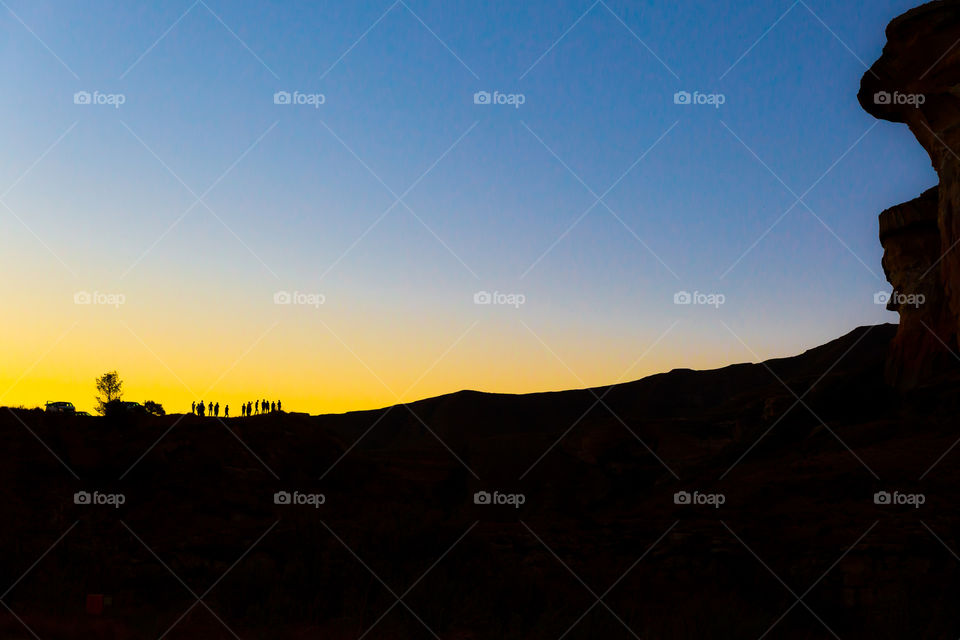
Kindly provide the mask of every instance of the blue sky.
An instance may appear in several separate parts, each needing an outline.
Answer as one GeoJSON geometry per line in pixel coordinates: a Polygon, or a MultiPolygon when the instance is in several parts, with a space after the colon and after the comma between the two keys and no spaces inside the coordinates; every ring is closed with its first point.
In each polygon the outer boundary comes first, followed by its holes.
{"type": "MultiPolygon", "coordinates": [[[[913,5],[912,1],[700,2],[359,2],[62,2],[7,0],[1,8],[4,154],[0,154],[0,176],[15,186],[0,198],[0,248],[7,297],[21,305],[7,332],[37,325],[56,335],[57,305],[40,296],[86,288],[128,292],[135,303],[124,324],[146,336],[167,331],[188,344],[231,322],[240,352],[259,331],[237,319],[270,315],[260,304],[279,288],[325,292],[329,314],[374,338],[392,325],[434,357],[478,317],[490,326],[479,346],[535,333],[560,356],[528,371],[519,391],[610,382],[622,373],[612,360],[588,354],[652,343],[675,319],[680,321],[656,366],[706,366],[802,351],[860,325],[897,321],[871,299],[883,288],[876,217],[882,209],[916,196],[937,181],[926,156],[903,126],[877,122],[856,104],[859,78],[880,52],[887,22],[913,5]],[[488,318],[466,303],[477,290],[522,292],[528,301],[522,316],[488,318]],[[677,290],[723,293],[727,303],[712,313],[673,305],[677,290]],[[76,91],[123,94],[123,106],[73,104],[76,91]],[[322,106],[273,104],[279,90],[324,95],[322,106]],[[474,104],[477,91],[523,94],[522,106],[474,104]],[[676,105],[677,91],[724,95],[723,105],[676,105]],[[558,363],[569,358],[587,371],[571,379],[558,363]],[[724,325],[743,337],[755,353],[745,352],[724,325]],[[436,327],[459,327],[448,336],[436,327]]],[[[465,358],[453,376],[429,388],[498,388],[496,370],[473,378],[480,364],[465,358]]],[[[305,319],[289,335],[321,331],[305,319]]]]}

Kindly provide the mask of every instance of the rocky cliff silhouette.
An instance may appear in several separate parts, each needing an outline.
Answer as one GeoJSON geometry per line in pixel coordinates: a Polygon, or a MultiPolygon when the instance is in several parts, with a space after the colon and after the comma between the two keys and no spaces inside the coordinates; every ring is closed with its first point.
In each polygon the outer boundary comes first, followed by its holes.
{"type": "Polygon", "coordinates": [[[960,51],[956,45],[960,34],[960,1],[943,0],[919,6],[892,21],[886,30],[887,41],[882,54],[863,77],[858,98],[864,109],[875,117],[906,124],[929,155],[940,184],[914,200],[884,211],[880,217],[880,236],[885,252],[882,266],[895,292],[888,307],[901,313],[900,329],[893,345],[887,374],[890,381],[902,388],[913,388],[955,368],[960,322],[960,200],[960,94],[960,51]]]}

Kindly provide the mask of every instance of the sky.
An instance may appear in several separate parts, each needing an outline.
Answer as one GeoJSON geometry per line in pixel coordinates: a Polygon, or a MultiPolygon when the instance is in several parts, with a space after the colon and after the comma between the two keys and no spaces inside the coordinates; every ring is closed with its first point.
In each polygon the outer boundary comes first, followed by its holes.
{"type": "Polygon", "coordinates": [[[937,183],[928,158],[904,126],[873,120],[855,101],[861,75],[881,53],[885,24],[917,2],[896,0],[782,0],[461,2],[418,0],[372,2],[177,0],[158,2],[0,1],[0,274],[0,405],[34,406],[60,399],[92,412],[95,376],[116,369],[125,381],[125,400],[159,400],[169,412],[186,411],[194,399],[238,406],[256,398],[281,399],[286,410],[326,413],[380,407],[464,389],[522,393],[611,384],[677,368],[707,368],[796,354],[864,325],[898,321],[873,296],[890,288],[883,277],[876,215],[937,183]]]}

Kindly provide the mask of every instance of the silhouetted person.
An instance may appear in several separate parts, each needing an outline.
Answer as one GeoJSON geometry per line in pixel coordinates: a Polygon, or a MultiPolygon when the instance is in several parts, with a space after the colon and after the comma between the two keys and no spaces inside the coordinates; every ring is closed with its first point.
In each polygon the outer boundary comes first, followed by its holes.
{"type": "Polygon", "coordinates": [[[224,414],[225,418],[228,418],[229,416],[229,405],[226,405],[225,407],[224,414]]]}
{"type": "Polygon", "coordinates": [[[277,403],[276,407],[278,412],[282,412],[282,406],[281,401],[278,400],[277,403]]]}
{"type": "Polygon", "coordinates": [[[208,414],[212,416],[214,407],[213,402],[210,402],[208,405],[208,414]]]}
{"type": "Polygon", "coordinates": [[[255,413],[259,414],[260,410],[260,402],[259,400],[255,402],[255,413]]]}
{"type": "Polygon", "coordinates": [[[276,411],[276,403],[274,402],[272,402],[270,406],[271,406],[271,413],[276,411]]]}
{"type": "Polygon", "coordinates": [[[217,402],[214,407],[214,414],[212,414],[216,417],[220,416],[219,415],[220,406],[218,402],[217,402]]]}
{"type": "Polygon", "coordinates": [[[196,413],[196,402],[194,401],[191,406],[191,413],[194,414],[196,413]]]}
{"type": "Polygon", "coordinates": [[[203,417],[205,413],[205,404],[201,400],[198,404],[197,411],[198,409],[198,416],[203,417]]]}
{"type": "Polygon", "coordinates": [[[247,406],[247,413],[248,417],[253,414],[252,413],[253,407],[253,403],[248,401],[247,406]]]}

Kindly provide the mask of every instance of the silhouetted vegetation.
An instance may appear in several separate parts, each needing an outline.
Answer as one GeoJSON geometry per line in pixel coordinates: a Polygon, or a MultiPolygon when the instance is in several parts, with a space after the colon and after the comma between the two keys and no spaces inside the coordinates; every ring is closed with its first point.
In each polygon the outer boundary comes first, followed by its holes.
{"type": "Polygon", "coordinates": [[[156,416],[163,416],[167,414],[161,404],[153,401],[146,401],[143,406],[144,409],[148,414],[156,416]]]}
{"type": "Polygon", "coordinates": [[[118,403],[122,397],[122,387],[123,383],[116,371],[112,371],[104,374],[96,379],[97,401],[97,412],[104,416],[118,408],[113,403],[118,403]]]}

